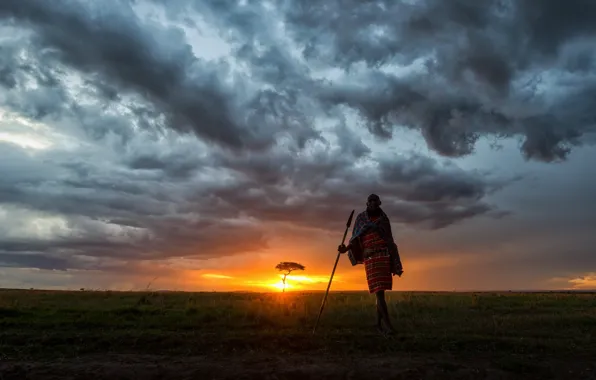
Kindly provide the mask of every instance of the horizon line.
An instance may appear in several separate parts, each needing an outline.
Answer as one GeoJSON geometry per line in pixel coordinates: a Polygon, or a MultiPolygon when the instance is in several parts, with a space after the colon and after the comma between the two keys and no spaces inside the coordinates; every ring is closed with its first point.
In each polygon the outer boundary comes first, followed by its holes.
{"type": "MultiPolygon", "coordinates": [[[[40,287],[40,288],[31,287],[27,288],[11,287],[0,287],[0,291],[20,290],[21,291],[45,291],[68,292],[109,292],[136,293],[140,292],[185,293],[281,293],[324,293],[326,290],[315,289],[293,290],[286,290],[285,292],[273,290],[198,290],[153,289],[134,289],[126,290],[104,289],[89,288],[69,289],[53,289],[40,287]]],[[[596,288],[592,289],[487,289],[483,290],[477,289],[430,290],[392,290],[386,292],[388,293],[483,293],[582,293],[596,293],[596,288]]],[[[368,293],[368,289],[360,290],[329,290],[329,293],[368,293]]]]}

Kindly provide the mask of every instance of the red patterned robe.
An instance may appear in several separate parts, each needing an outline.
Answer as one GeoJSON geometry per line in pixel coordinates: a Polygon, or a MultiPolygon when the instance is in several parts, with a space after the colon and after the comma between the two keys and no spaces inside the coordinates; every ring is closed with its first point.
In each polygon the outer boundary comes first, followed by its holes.
{"type": "Polygon", "coordinates": [[[360,213],[355,221],[353,233],[350,242],[352,246],[348,254],[352,265],[364,264],[369,291],[371,293],[375,293],[381,290],[392,290],[392,276],[396,274],[400,277],[403,272],[402,266],[397,246],[393,240],[389,220],[385,213],[381,211],[380,215],[376,217],[369,216],[367,212],[360,213]]]}

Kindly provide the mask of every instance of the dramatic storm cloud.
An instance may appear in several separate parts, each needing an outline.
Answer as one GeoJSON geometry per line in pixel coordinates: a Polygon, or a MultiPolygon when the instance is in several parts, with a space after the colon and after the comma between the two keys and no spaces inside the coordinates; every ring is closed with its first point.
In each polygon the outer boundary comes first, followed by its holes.
{"type": "MultiPolygon", "coordinates": [[[[416,1],[241,1],[141,0],[96,2],[88,0],[2,0],[0,8],[0,265],[10,269],[73,270],[104,274],[169,272],[184,259],[200,259],[199,268],[227,257],[253,257],[268,254],[276,261],[274,239],[304,247],[306,260],[316,243],[341,230],[347,213],[363,207],[367,194],[378,193],[398,235],[404,231],[405,260],[432,259],[440,252],[486,260],[496,257],[500,226],[509,226],[513,246],[507,256],[521,248],[530,255],[516,258],[527,267],[540,256],[535,237],[548,230],[583,223],[569,235],[594,225],[590,206],[580,207],[596,184],[587,174],[571,176],[578,164],[572,159],[575,151],[592,160],[596,124],[595,25],[596,5],[589,1],[424,0],[416,1]],[[536,190],[532,181],[543,174],[551,185],[565,178],[577,196],[573,207],[552,207],[564,198],[548,186],[536,190]]],[[[596,270],[572,264],[557,270],[565,255],[588,265],[585,235],[580,235],[570,252],[550,252],[537,281],[586,275],[596,270]]]]}
{"type": "Polygon", "coordinates": [[[291,35],[304,46],[303,53],[312,60],[356,72],[331,83],[321,90],[321,98],[328,105],[346,105],[359,111],[370,131],[384,138],[390,138],[393,128],[404,126],[420,130],[430,147],[443,155],[455,157],[471,153],[477,140],[484,135],[524,137],[522,151],[528,158],[549,161],[565,158],[573,145],[581,144],[583,135],[593,132],[596,119],[590,94],[594,91],[592,38],[596,29],[593,18],[596,13],[596,4],[588,1],[508,1],[500,0],[477,2],[465,0],[447,1],[408,1],[365,2],[353,1],[308,2],[288,2],[286,14],[291,35]]]}

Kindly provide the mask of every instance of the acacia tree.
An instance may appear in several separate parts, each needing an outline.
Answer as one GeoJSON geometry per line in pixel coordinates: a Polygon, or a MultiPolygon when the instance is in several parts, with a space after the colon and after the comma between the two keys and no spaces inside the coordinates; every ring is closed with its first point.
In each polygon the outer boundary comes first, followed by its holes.
{"type": "Polygon", "coordinates": [[[281,262],[275,266],[276,269],[282,272],[285,272],[282,279],[283,285],[283,290],[281,291],[285,292],[286,284],[286,278],[292,271],[299,270],[303,270],[306,268],[301,264],[293,262],[281,262]]]}

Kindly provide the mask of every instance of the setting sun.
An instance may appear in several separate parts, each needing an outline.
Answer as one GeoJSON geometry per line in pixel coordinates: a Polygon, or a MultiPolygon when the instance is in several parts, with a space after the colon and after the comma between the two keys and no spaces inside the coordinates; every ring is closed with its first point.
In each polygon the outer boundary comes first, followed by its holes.
{"type": "MultiPolygon", "coordinates": [[[[325,283],[329,280],[328,277],[322,276],[291,275],[287,275],[285,288],[286,290],[291,289],[299,289],[303,288],[303,285],[307,285],[321,283],[325,283]]],[[[280,290],[283,290],[284,288],[283,280],[281,278],[284,276],[280,276],[280,279],[280,280],[272,283],[267,286],[280,290]]]]}
{"type": "MultiPolygon", "coordinates": [[[[284,289],[284,285],[282,281],[281,281],[270,284],[269,286],[279,290],[283,290],[284,289]]],[[[286,283],[285,288],[287,290],[293,288],[295,288],[296,287],[288,283],[286,283]]]]}

